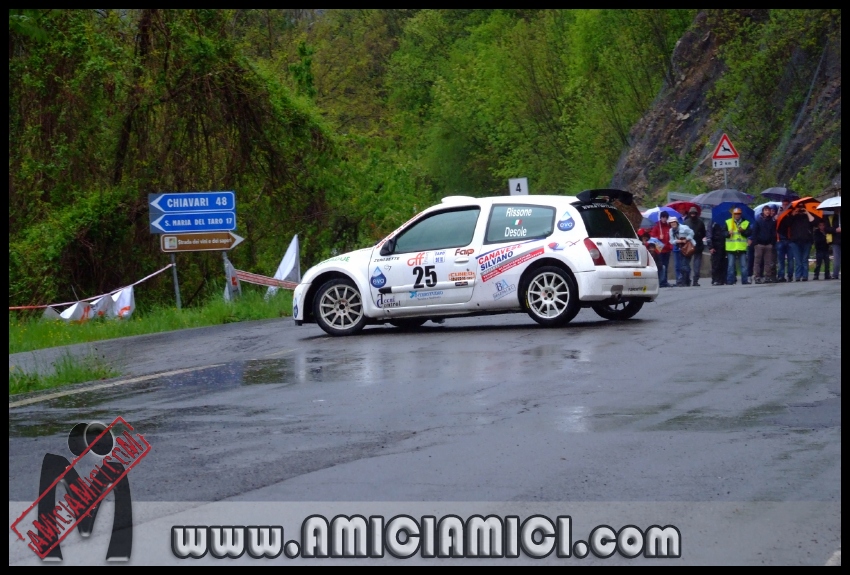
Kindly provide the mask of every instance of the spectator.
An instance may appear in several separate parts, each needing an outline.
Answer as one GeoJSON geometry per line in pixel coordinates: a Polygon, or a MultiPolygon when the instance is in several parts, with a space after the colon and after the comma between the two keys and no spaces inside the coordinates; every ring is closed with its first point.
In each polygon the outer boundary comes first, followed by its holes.
{"type": "Polygon", "coordinates": [[[832,236],[833,268],[833,279],[839,279],[841,263],[841,207],[832,208],[834,213],[828,220],[827,230],[832,236]]]}
{"type": "Polygon", "coordinates": [[[685,242],[695,245],[694,234],[692,230],[687,226],[683,224],[679,224],[678,220],[674,219],[670,222],[670,241],[675,259],[676,283],[676,287],[690,287],[691,283],[690,276],[691,269],[690,264],[692,255],[686,256],[681,252],[681,247],[685,242]]]}
{"type": "Polygon", "coordinates": [[[742,219],[742,212],[741,208],[737,207],[732,210],[732,218],[725,220],[726,227],[725,234],[726,240],[725,244],[727,256],[727,276],[726,281],[727,285],[734,285],[736,282],[736,264],[738,264],[742,285],[748,285],[747,254],[747,239],[751,234],[752,231],[749,226],[749,221],[742,219]]]}
{"type": "MultiPolygon", "coordinates": [[[[773,264],[770,270],[770,277],[774,278],[774,282],[777,281],[777,268],[778,258],[777,256],[778,252],[776,244],[778,241],[778,233],[777,235],[777,241],[773,246],[772,253],[773,251],[773,264]]],[[[770,216],[774,223],[776,222],[777,210],[776,206],[772,204],[769,205],[770,211],[770,216]]]]}
{"type": "Polygon", "coordinates": [[[719,222],[712,223],[710,240],[709,241],[711,260],[712,286],[725,285],[727,269],[727,257],[725,249],[725,230],[724,225],[719,222]]]}
{"type": "Polygon", "coordinates": [[[765,206],[755,222],[751,238],[754,250],[753,275],[756,284],[771,283],[776,280],[773,275],[774,247],[777,241],[776,224],[771,215],[771,210],[769,206],[765,206]]]}
{"type": "MultiPolygon", "coordinates": [[[[792,254],[789,248],[790,241],[786,235],[779,233],[776,246],[777,256],[778,276],[777,281],[781,283],[786,282],[786,262],[787,264],[787,281],[793,281],[794,264],[792,254]]],[[[782,199],[781,206],[776,214],[776,219],[789,208],[790,200],[782,199]]]]}
{"type": "Polygon", "coordinates": [[[689,215],[683,223],[689,227],[693,231],[695,243],[695,251],[693,255],[693,281],[692,285],[696,287],[699,286],[699,282],[702,259],[702,255],[704,251],[704,242],[706,235],[706,228],[705,224],[699,216],[697,208],[691,207],[689,211],[689,215]]]}
{"type": "Polygon", "coordinates": [[[672,287],[668,281],[668,271],[670,256],[672,250],[672,246],[669,242],[670,225],[668,224],[669,216],[667,212],[662,211],[659,215],[659,220],[652,228],[650,232],[650,237],[656,239],[662,243],[662,247],[659,251],[657,260],[659,287],[672,287]]]}
{"type": "Polygon", "coordinates": [[[819,273],[822,263],[824,266],[824,279],[830,279],[829,246],[829,240],[828,235],[826,222],[821,220],[813,231],[813,239],[816,259],[813,280],[819,280],[819,273]]]}
{"type": "Polygon", "coordinates": [[[791,213],[784,217],[780,225],[779,235],[786,235],[789,239],[789,251],[794,259],[795,265],[794,271],[795,281],[808,281],[808,258],[812,243],[812,234],[811,229],[814,216],[806,210],[803,205],[798,204],[791,213]]]}

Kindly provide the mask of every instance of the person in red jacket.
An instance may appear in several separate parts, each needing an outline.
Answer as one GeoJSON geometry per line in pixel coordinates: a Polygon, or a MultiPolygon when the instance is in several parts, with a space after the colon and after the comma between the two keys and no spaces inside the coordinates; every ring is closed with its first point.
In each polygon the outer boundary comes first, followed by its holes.
{"type": "Polygon", "coordinates": [[[667,280],[670,255],[673,248],[669,241],[670,235],[669,214],[662,211],[659,215],[659,221],[652,228],[650,232],[650,237],[659,240],[663,247],[658,251],[657,264],[658,269],[659,287],[672,287],[667,280]]]}

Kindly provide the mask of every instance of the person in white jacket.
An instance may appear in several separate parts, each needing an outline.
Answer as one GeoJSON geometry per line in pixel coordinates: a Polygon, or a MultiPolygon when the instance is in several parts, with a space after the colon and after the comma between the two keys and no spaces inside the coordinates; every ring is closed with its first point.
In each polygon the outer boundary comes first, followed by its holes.
{"type": "Polygon", "coordinates": [[[681,250],[681,246],[686,242],[696,247],[693,230],[688,226],[680,223],[673,217],[670,223],[670,242],[673,247],[674,262],[676,273],[676,287],[689,287],[691,284],[690,276],[692,255],[685,256],[681,250]]]}

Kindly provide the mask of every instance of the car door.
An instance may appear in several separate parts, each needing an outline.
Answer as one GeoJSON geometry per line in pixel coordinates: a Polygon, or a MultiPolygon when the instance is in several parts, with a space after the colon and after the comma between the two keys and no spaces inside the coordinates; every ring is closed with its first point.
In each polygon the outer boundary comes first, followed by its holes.
{"type": "Polygon", "coordinates": [[[384,309],[397,308],[413,308],[426,306],[465,303],[471,299],[475,282],[475,268],[473,238],[480,214],[478,205],[452,208],[430,213],[401,232],[394,238],[391,253],[381,254],[378,248],[374,251],[370,265],[370,289],[376,305],[384,309]]]}
{"type": "Polygon", "coordinates": [[[493,308],[514,307],[518,301],[517,293],[519,278],[530,262],[544,254],[543,241],[554,232],[556,210],[553,206],[517,203],[495,203],[490,211],[480,253],[476,254],[480,281],[476,287],[476,301],[486,302],[488,307],[493,308]]]}

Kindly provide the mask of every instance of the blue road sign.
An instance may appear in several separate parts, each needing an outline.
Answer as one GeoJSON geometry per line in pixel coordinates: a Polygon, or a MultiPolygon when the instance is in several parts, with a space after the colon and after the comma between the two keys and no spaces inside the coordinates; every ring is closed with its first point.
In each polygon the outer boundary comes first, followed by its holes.
{"type": "Polygon", "coordinates": [[[151,210],[156,212],[169,213],[226,211],[235,211],[235,193],[231,191],[220,191],[216,192],[196,192],[149,194],[149,202],[151,210]]]}
{"type": "Polygon", "coordinates": [[[236,219],[234,210],[227,212],[191,212],[162,214],[155,219],[151,215],[150,231],[157,234],[166,233],[204,232],[221,231],[233,231],[236,227],[236,219]]]}

